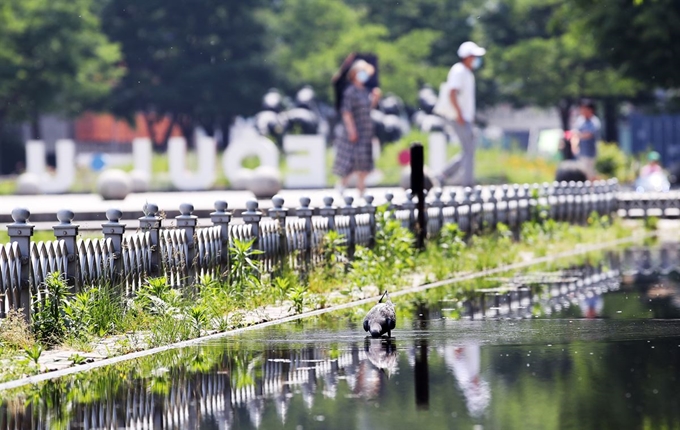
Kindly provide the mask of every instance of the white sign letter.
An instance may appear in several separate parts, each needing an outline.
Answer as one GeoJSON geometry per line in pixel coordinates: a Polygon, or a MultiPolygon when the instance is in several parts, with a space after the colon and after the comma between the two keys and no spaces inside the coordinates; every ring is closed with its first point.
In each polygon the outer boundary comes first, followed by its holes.
{"type": "Polygon", "coordinates": [[[75,179],[75,143],[71,140],[65,139],[61,139],[56,142],[56,175],[46,173],[45,150],[43,141],[33,140],[26,142],[26,150],[27,172],[36,175],[40,181],[40,188],[43,193],[62,193],[68,191],[72,185],[75,179]]]}
{"type": "Polygon", "coordinates": [[[198,158],[198,165],[197,172],[191,172],[187,171],[185,163],[186,159],[186,143],[184,137],[171,137],[168,143],[169,171],[172,183],[178,189],[184,191],[204,190],[209,188],[213,185],[216,178],[215,170],[216,150],[216,144],[213,138],[205,136],[198,136],[196,140],[196,150],[198,158]]]}
{"type": "Polygon", "coordinates": [[[285,186],[292,188],[318,187],[321,188],[326,186],[326,150],[324,137],[320,135],[285,135],[283,142],[283,147],[286,154],[286,159],[287,173],[285,179],[285,186]]]}
{"type": "Polygon", "coordinates": [[[260,161],[260,166],[267,166],[279,170],[279,151],[275,144],[267,138],[253,133],[242,133],[235,141],[231,142],[224,152],[222,161],[225,176],[232,182],[240,180],[238,173],[242,168],[242,162],[246,157],[253,156],[258,157],[260,161]]]}

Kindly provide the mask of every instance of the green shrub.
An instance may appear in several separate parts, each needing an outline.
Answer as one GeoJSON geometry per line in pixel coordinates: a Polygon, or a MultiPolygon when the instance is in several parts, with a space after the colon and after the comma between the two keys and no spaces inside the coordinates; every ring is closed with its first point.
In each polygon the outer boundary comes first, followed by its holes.
{"type": "Polygon", "coordinates": [[[33,330],[37,339],[46,344],[55,344],[63,340],[66,337],[68,316],[66,310],[70,303],[72,296],[67,284],[60,272],[55,272],[48,275],[43,284],[39,287],[42,300],[36,301],[33,313],[33,330]]]}
{"type": "Polygon", "coordinates": [[[595,168],[599,173],[607,178],[616,178],[621,182],[625,182],[631,180],[631,164],[632,160],[621,150],[617,144],[601,142],[598,146],[598,149],[595,168]]]}

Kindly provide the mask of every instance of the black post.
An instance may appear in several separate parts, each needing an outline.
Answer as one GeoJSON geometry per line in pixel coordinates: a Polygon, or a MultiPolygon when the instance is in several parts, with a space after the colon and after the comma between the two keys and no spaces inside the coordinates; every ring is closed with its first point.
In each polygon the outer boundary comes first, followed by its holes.
{"type": "Polygon", "coordinates": [[[425,244],[425,240],[427,232],[426,218],[424,180],[424,149],[421,143],[415,141],[410,148],[411,182],[411,189],[417,198],[416,242],[418,249],[423,249],[425,244]]]}

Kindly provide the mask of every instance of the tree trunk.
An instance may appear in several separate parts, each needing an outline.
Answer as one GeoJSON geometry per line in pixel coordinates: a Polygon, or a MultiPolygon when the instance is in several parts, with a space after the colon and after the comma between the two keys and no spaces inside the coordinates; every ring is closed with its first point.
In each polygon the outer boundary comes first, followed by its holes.
{"type": "Polygon", "coordinates": [[[604,107],[603,118],[604,122],[603,139],[608,142],[618,142],[619,137],[618,134],[618,126],[617,103],[616,99],[613,97],[608,97],[604,99],[604,107]]]}

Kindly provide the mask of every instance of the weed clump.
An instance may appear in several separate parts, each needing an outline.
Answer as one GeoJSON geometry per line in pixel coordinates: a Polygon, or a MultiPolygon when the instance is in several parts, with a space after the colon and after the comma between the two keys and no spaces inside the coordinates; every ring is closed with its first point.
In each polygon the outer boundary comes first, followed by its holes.
{"type": "Polygon", "coordinates": [[[7,348],[11,350],[23,350],[34,346],[35,340],[29,326],[26,322],[23,314],[23,310],[10,310],[4,319],[0,320],[0,345],[3,349],[7,348]]]}

